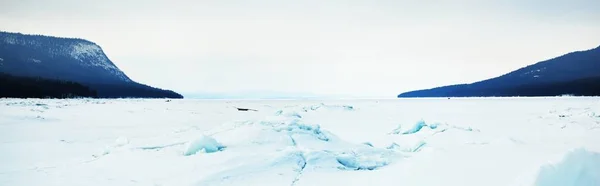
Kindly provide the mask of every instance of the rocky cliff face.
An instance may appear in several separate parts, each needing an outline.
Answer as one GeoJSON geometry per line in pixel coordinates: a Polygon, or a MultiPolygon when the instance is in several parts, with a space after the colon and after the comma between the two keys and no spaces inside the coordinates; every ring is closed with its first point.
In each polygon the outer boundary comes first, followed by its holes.
{"type": "Polygon", "coordinates": [[[31,77],[36,77],[77,82],[87,85],[98,91],[100,97],[180,97],[182,96],[171,91],[166,91],[137,83],[133,81],[123,72],[105,55],[100,46],[92,42],[81,39],[62,38],[37,35],[27,35],[16,33],[0,32],[0,72],[16,76],[31,77]],[[146,91],[154,92],[148,95],[146,91]],[[110,91],[110,95],[104,94],[110,91]]]}

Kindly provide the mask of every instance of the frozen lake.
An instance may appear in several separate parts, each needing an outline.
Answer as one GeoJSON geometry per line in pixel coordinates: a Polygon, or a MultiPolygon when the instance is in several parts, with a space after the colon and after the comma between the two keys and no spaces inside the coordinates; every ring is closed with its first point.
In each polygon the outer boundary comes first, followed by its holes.
{"type": "Polygon", "coordinates": [[[553,98],[474,98],[450,99],[336,100],[148,100],[136,99],[100,100],[84,99],[72,100],[0,99],[0,185],[14,186],[123,185],[165,186],[174,185],[390,185],[427,186],[450,185],[454,186],[577,185],[600,186],[600,98],[557,97],[553,98]],[[254,109],[258,111],[239,112],[236,107],[254,109]]]}

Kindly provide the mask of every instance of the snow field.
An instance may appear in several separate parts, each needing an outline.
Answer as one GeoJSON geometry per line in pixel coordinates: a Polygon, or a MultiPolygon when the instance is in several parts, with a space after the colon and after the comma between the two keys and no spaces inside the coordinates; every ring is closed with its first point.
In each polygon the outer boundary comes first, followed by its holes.
{"type": "Polygon", "coordinates": [[[600,135],[600,100],[596,98],[520,98],[476,99],[322,100],[294,101],[210,100],[150,100],[128,99],[106,100],[70,100],[0,99],[0,179],[0,185],[366,185],[511,185],[546,186],[553,183],[564,185],[597,185],[597,170],[600,135]],[[256,109],[256,112],[238,112],[235,107],[256,109]]]}

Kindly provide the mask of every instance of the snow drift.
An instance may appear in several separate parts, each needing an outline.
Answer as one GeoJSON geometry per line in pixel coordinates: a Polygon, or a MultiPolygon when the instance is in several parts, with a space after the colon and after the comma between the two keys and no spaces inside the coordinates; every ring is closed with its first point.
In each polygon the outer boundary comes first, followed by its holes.
{"type": "Polygon", "coordinates": [[[549,165],[543,166],[540,170],[535,183],[535,186],[596,186],[600,185],[600,153],[592,152],[582,149],[576,149],[576,150],[569,152],[562,161],[554,165],[549,165]]]}

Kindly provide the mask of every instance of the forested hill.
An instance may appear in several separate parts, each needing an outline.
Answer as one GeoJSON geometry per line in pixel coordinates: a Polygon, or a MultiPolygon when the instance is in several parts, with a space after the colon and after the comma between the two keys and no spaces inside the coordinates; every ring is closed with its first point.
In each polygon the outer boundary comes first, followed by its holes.
{"type": "Polygon", "coordinates": [[[97,97],[104,98],[117,98],[122,97],[145,98],[182,98],[181,94],[168,90],[164,90],[139,83],[132,80],[113,63],[104,53],[100,46],[87,40],[36,35],[27,35],[18,33],[0,32],[0,72],[14,76],[23,77],[31,77],[72,82],[75,82],[88,87],[97,92],[97,97]]]}
{"type": "Polygon", "coordinates": [[[554,96],[563,95],[600,96],[600,47],[588,50],[573,52],[519,69],[498,77],[470,84],[465,84],[446,86],[431,89],[412,91],[400,94],[398,97],[476,97],[499,96],[554,96]]]}

